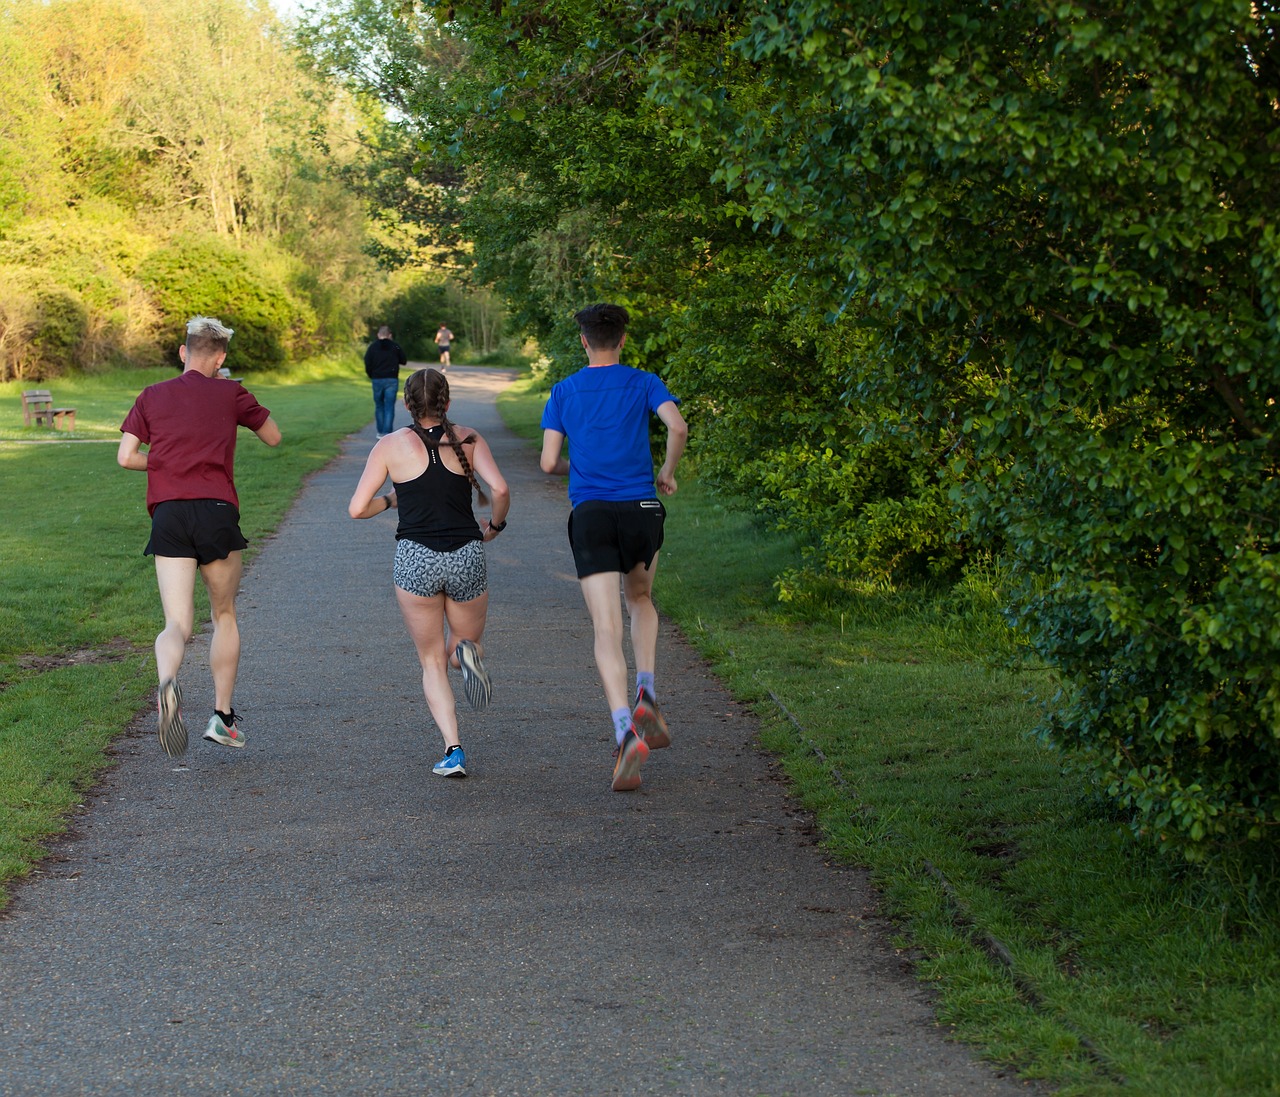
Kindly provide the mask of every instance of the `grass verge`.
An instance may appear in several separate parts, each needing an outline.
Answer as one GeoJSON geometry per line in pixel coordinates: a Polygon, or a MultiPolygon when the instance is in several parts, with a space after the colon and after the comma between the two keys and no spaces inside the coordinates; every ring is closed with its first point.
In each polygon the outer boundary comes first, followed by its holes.
{"type": "MultiPolygon", "coordinates": [[[[1106,806],[1063,769],[1061,758],[1029,733],[1036,722],[1035,679],[989,668],[982,653],[1003,643],[982,613],[959,611],[948,598],[924,594],[835,592],[780,604],[773,578],[801,564],[798,546],[717,503],[686,472],[672,500],[657,590],[658,601],[739,698],[755,705],[764,745],[783,761],[795,795],[815,817],[828,849],[845,862],[869,868],[922,978],[935,988],[939,1017],[991,1059],[1071,1095],[1146,1094],[1174,1097],[1280,1094],[1280,924],[1274,908],[1244,885],[1179,868],[1134,844],[1106,806]]],[[[530,377],[500,396],[499,409],[515,431],[536,442],[543,395],[530,377]]]]}
{"type": "MultiPolygon", "coordinates": [[[[119,425],[142,386],[174,376],[171,370],[122,372],[61,380],[51,387],[60,403],[77,406],[77,431],[70,437],[40,428],[9,430],[0,446],[0,494],[6,501],[6,521],[0,531],[0,558],[4,563],[4,593],[0,601],[0,907],[6,899],[5,882],[27,874],[50,837],[61,832],[97,773],[109,760],[103,748],[152,699],[155,686],[151,645],[161,622],[153,566],[141,553],[150,529],[145,507],[145,476],[120,469],[114,461],[119,425]]],[[[371,420],[368,380],[345,359],[311,361],[285,377],[270,375],[245,380],[281,426],[285,443],[271,450],[243,431],[237,449],[237,483],[242,505],[242,528],[251,543],[247,558],[278,525],[307,477],[334,457],[340,439],[371,420]]],[[[20,424],[20,381],[0,385],[0,401],[20,424]]],[[[198,583],[198,620],[208,615],[198,583]]]]}

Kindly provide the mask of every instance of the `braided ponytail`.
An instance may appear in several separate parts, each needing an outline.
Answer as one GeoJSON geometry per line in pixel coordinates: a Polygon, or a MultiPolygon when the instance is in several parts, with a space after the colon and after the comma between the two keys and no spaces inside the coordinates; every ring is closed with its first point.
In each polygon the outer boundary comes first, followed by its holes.
{"type": "MultiPolygon", "coordinates": [[[[404,391],[406,405],[416,424],[423,417],[437,418],[443,427],[450,446],[454,452],[481,505],[488,505],[489,498],[481,486],[462,447],[475,439],[474,434],[464,439],[458,439],[455,426],[447,417],[446,411],[450,398],[448,381],[438,370],[427,368],[416,371],[406,382],[404,391]]],[[[432,444],[426,438],[423,444],[432,444]]]]}

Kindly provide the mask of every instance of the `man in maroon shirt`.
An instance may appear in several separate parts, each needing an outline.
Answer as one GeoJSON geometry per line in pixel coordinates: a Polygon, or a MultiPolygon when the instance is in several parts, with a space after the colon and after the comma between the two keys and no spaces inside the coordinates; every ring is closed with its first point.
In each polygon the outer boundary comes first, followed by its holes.
{"type": "Polygon", "coordinates": [[[197,569],[209,594],[213,627],[210,656],[216,703],[203,738],[224,745],[243,748],[245,740],[231,703],[241,647],[234,605],[242,573],[241,550],[248,545],[239,528],[238,498],[234,485],[234,455],[238,426],[248,427],[268,446],[278,446],[282,434],[267,410],[237,382],[219,377],[232,331],[213,318],[196,317],[188,321],[186,343],[178,349],[185,370],[179,377],[144,388],[124,422],[117,460],[123,468],[147,472],[147,508],[152,517],[152,533],[144,553],[153,555],[166,626],[154,642],[159,676],[159,740],[166,753],[176,758],[186,752],[187,742],[177,675],[194,627],[194,592],[197,569]]]}

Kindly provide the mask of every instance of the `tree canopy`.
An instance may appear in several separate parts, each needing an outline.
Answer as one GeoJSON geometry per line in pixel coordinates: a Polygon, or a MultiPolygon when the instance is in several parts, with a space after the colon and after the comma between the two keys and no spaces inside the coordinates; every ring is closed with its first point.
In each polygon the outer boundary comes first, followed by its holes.
{"type": "Polygon", "coordinates": [[[0,376],[43,376],[76,367],[153,362],[172,352],[188,314],[218,311],[240,334],[231,351],[237,367],[274,367],[328,339],[349,339],[360,321],[357,287],[369,269],[364,209],[338,176],[352,153],[341,137],[351,134],[349,104],[303,72],[270,9],[241,0],[51,0],[9,0],[0,17],[0,376]]]}
{"type": "MultiPolygon", "coordinates": [[[[390,61],[363,87],[397,106],[424,157],[449,159],[464,182],[451,191],[479,278],[500,288],[564,371],[576,364],[568,316],[585,300],[615,299],[637,312],[632,361],[659,370],[686,400],[702,469],[811,541],[816,568],[843,575],[950,575],[984,557],[1002,561],[1010,620],[1062,683],[1043,730],[1133,817],[1135,829],[1197,857],[1216,844],[1272,837],[1280,817],[1280,627],[1277,623],[1276,388],[1280,381],[1276,167],[1280,74],[1274,5],[1243,0],[1096,6],[1057,0],[975,7],[958,1],[678,0],[656,7],[576,0],[408,5],[360,1],[453,44],[401,71],[390,61]]],[[[396,58],[401,47],[389,34],[370,48],[396,58]]]]}

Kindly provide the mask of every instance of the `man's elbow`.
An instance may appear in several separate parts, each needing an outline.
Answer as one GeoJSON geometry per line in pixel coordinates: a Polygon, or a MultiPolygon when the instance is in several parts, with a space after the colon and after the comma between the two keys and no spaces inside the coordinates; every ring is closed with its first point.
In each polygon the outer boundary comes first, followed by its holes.
{"type": "Polygon", "coordinates": [[[556,457],[550,457],[543,455],[540,460],[540,467],[543,472],[549,475],[555,475],[559,459],[556,457]]]}

